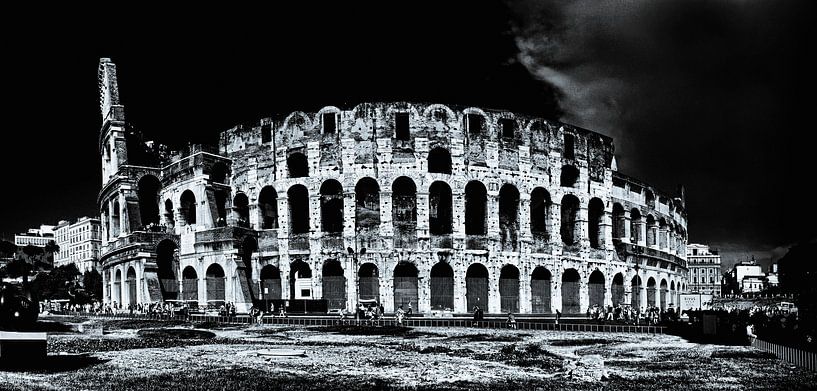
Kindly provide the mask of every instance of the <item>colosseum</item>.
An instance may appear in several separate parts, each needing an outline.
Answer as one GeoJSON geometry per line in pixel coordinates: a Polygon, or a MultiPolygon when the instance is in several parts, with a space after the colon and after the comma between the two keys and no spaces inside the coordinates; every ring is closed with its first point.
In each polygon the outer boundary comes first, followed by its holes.
{"type": "Polygon", "coordinates": [[[127,126],[118,91],[115,63],[103,58],[99,67],[100,108],[103,120],[98,142],[102,163],[102,188],[98,196],[103,232],[104,301],[119,305],[183,300],[204,307],[232,301],[240,312],[265,302],[288,306],[290,312],[353,308],[361,301],[382,303],[386,312],[411,305],[415,313],[439,316],[468,312],[478,306],[488,313],[583,313],[594,305],[677,306],[688,279],[685,252],[687,224],[683,188],[675,197],[617,171],[612,138],[570,125],[502,110],[397,102],[359,104],[351,108],[325,107],[316,112],[295,112],[233,127],[221,133],[217,146],[191,145],[177,152],[143,139],[127,126]]]}

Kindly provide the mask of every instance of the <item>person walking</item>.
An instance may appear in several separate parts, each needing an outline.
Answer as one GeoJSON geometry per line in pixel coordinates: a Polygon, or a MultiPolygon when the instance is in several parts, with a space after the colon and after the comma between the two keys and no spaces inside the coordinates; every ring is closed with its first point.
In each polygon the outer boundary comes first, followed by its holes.
{"type": "Polygon", "coordinates": [[[518,328],[517,327],[515,318],[512,312],[509,312],[508,315],[507,323],[509,328],[514,329],[518,328]]]}

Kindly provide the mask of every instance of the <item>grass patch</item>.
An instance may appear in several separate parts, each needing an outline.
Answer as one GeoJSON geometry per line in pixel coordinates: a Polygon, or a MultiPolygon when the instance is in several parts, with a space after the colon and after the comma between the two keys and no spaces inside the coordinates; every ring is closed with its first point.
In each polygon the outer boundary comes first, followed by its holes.
{"type": "Polygon", "coordinates": [[[718,350],[711,353],[710,358],[726,358],[733,359],[737,358],[760,359],[775,359],[777,358],[775,354],[768,352],[756,350],[740,351],[722,350],[718,350]]]}
{"type": "Polygon", "coordinates": [[[189,322],[174,320],[158,320],[136,319],[124,319],[122,320],[110,320],[103,323],[105,329],[113,330],[122,329],[142,329],[149,328],[172,327],[187,325],[189,325],[189,322]]]}
{"type": "Polygon", "coordinates": [[[62,338],[48,341],[47,351],[50,353],[59,353],[63,352],[72,354],[98,352],[117,351],[136,349],[161,348],[169,348],[215,344],[228,345],[267,345],[262,341],[248,341],[240,339],[222,338],[200,339],[183,339],[173,338],[169,339],[159,338],[90,338],[72,339],[62,338]]]}
{"type": "Polygon", "coordinates": [[[453,340],[465,340],[468,342],[519,342],[523,340],[523,336],[527,335],[511,334],[502,335],[480,334],[467,334],[465,335],[458,335],[449,337],[448,339],[453,340]]]}
{"type": "Polygon", "coordinates": [[[412,328],[397,326],[370,326],[348,325],[334,325],[332,326],[326,326],[311,328],[312,330],[320,332],[331,332],[346,335],[370,335],[393,336],[404,336],[411,333],[412,328]]]}
{"type": "Polygon", "coordinates": [[[147,329],[139,330],[137,334],[139,337],[146,338],[173,339],[210,339],[216,336],[213,332],[204,330],[188,329],[177,329],[159,328],[157,329],[147,329]]]}
{"type": "Polygon", "coordinates": [[[552,346],[565,347],[582,346],[586,346],[600,344],[610,344],[616,342],[612,340],[604,339],[584,338],[586,339],[566,339],[552,340],[547,343],[552,346]]]}
{"type": "Polygon", "coordinates": [[[477,354],[472,357],[479,360],[502,362],[521,367],[533,367],[551,371],[563,369],[564,359],[559,356],[544,349],[537,344],[530,344],[524,347],[519,347],[515,344],[510,344],[502,347],[498,353],[477,354]]]}
{"type": "Polygon", "coordinates": [[[441,353],[445,354],[453,352],[453,350],[446,346],[440,345],[431,345],[433,346],[428,346],[423,348],[419,350],[419,353],[424,354],[437,353],[441,353]]]}

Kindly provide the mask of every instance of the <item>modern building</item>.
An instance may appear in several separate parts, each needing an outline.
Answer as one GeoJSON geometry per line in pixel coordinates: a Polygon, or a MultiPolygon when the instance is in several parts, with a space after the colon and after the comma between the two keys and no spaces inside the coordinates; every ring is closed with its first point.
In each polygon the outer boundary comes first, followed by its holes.
{"type": "Polygon", "coordinates": [[[14,243],[19,247],[23,247],[29,245],[40,247],[45,247],[49,242],[54,240],[54,230],[55,226],[49,225],[42,225],[38,228],[34,228],[30,229],[25,233],[16,234],[14,237],[14,243]]]}
{"type": "Polygon", "coordinates": [[[754,260],[750,261],[743,261],[736,264],[724,275],[724,293],[731,294],[758,292],[763,289],[763,283],[766,276],[760,265],[757,265],[754,260]]]}
{"type": "Polygon", "coordinates": [[[70,264],[74,264],[81,273],[94,269],[101,270],[99,263],[101,244],[101,226],[99,218],[83,217],[72,223],[63,220],[59,222],[54,231],[56,244],[60,247],[60,251],[55,254],[54,259],[54,266],[58,267],[70,264]]]}
{"type": "Polygon", "coordinates": [[[365,103],[346,109],[330,106],[311,113],[298,111],[222,131],[217,147],[193,145],[181,151],[165,151],[157,144],[148,144],[126,125],[125,110],[119,100],[115,64],[102,58],[99,68],[101,127],[99,138],[103,185],[98,197],[102,225],[104,301],[125,304],[181,299],[205,304],[230,300],[241,311],[264,299],[323,299],[330,308],[353,308],[358,300],[378,300],[388,312],[410,304],[415,312],[469,312],[477,306],[490,313],[582,313],[594,305],[675,306],[688,285],[686,256],[687,224],[684,194],[671,195],[617,171],[611,138],[566,124],[511,112],[437,104],[365,103]]]}
{"type": "Polygon", "coordinates": [[[693,293],[711,294],[715,297],[720,296],[721,290],[721,258],[716,249],[710,249],[709,245],[699,244],[688,244],[686,248],[686,253],[689,270],[689,285],[688,292],[693,293]]]}

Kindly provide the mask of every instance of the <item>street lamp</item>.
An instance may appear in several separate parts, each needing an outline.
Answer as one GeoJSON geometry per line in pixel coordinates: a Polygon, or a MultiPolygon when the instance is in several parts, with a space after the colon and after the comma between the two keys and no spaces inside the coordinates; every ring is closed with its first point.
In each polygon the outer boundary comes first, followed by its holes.
{"type": "MultiPolygon", "coordinates": [[[[359,277],[358,262],[359,264],[358,255],[365,255],[366,251],[365,247],[360,249],[359,253],[350,247],[347,247],[347,251],[353,258],[354,263],[353,267],[355,286],[355,298],[356,300],[353,306],[353,309],[355,313],[355,319],[357,324],[359,320],[359,312],[358,307],[360,299],[359,296],[359,277]]],[[[357,247],[357,237],[355,237],[355,247],[357,247]]]]}

